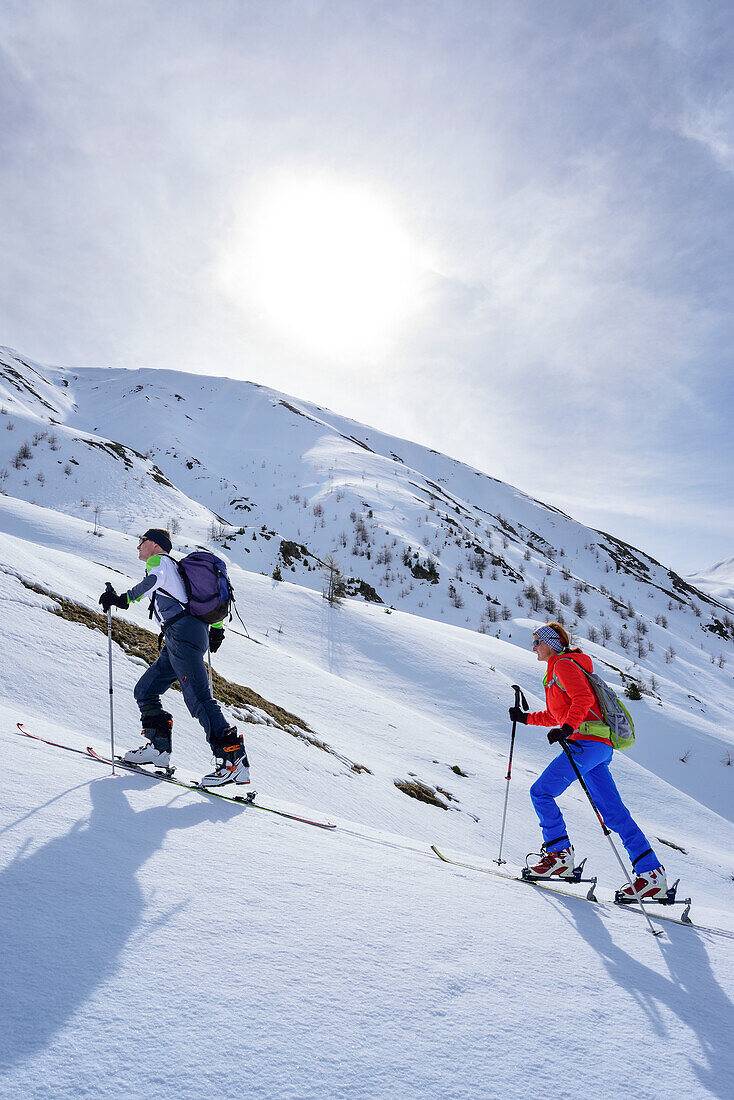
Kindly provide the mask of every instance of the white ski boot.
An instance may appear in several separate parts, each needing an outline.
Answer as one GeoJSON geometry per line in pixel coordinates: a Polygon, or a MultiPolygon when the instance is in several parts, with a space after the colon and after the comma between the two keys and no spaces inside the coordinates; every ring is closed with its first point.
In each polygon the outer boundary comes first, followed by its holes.
{"type": "Polygon", "coordinates": [[[142,735],[147,741],[137,749],[128,752],[122,757],[123,762],[136,765],[151,764],[162,769],[169,769],[172,749],[172,738],[173,718],[169,712],[163,711],[152,716],[147,715],[142,718],[142,735]]]}
{"type": "Polygon", "coordinates": [[[155,748],[152,742],[149,742],[136,749],[126,752],[122,758],[123,762],[136,765],[152,764],[157,767],[165,769],[169,767],[171,758],[171,751],[161,751],[155,748]]]}
{"type": "Polygon", "coordinates": [[[523,877],[529,878],[548,879],[557,878],[561,879],[573,877],[574,867],[574,848],[570,846],[564,849],[547,852],[542,852],[536,857],[528,856],[527,865],[523,872],[523,877]],[[534,858],[535,862],[529,862],[534,858]]]}
{"type": "Polygon", "coordinates": [[[249,763],[242,738],[238,736],[236,728],[228,732],[232,735],[231,744],[223,744],[215,750],[217,754],[217,766],[214,771],[204,776],[200,782],[201,787],[211,787],[223,785],[233,782],[239,785],[246,785],[250,783],[249,763]]]}
{"type": "MultiPolygon", "coordinates": [[[[668,887],[665,870],[662,865],[649,871],[637,873],[634,882],[635,890],[640,900],[657,901],[668,901],[668,887]]],[[[615,899],[618,903],[635,902],[637,898],[629,883],[625,883],[615,894],[615,899]]]]}

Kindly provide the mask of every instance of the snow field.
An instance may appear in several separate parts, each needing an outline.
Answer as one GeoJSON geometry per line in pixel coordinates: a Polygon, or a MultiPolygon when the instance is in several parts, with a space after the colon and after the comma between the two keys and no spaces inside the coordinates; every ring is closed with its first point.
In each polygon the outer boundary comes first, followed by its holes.
{"type": "MultiPolygon", "coordinates": [[[[376,774],[355,776],[335,759],[270,727],[245,725],[258,790],[338,821],[340,830],[326,833],[132,776],[110,777],[101,765],[25,739],[13,732],[19,714],[45,737],[106,747],[106,637],[44,611],[45,600],[5,573],[0,578],[9,661],[2,664],[0,738],[7,779],[0,823],[5,839],[0,885],[4,949],[3,1094],[9,1097],[336,1097],[494,1097],[603,1095],[648,1072],[651,1050],[665,1049],[650,1097],[684,1086],[691,1096],[726,1095],[721,1086],[733,1068],[728,1035],[734,979],[730,942],[672,927],[660,945],[641,919],[444,866],[427,849],[432,840],[450,852],[491,859],[496,851],[508,734],[506,691],[519,667],[505,668],[503,685],[480,706],[488,655],[495,661],[502,642],[355,603],[330,612],[315,594],[257,577],[241,578],[254,644],[232,633],[217,665],[299,714],[334,748],[374,768],[376,774]],[[394,789],[391,779],[411,771],[456,791],[469,814],[423,806],[394,789]],[[259,616],[272,598],[284,633],[265,636],[259,616]],[[456,694],[461,721],[452,720],[452,696],[439,692],[440,675],[456,694]],[[470,776],[464,780],[447,769],[455,754],[470,776]]],[[[639,773],[640,807],[656,825],[716,854],[723,869],[730,826],[625,759],[623,787],[639,773]]],[[[526,788],[550,752],[536,739],[519,742],[508,820],[508,856],[520,859],[523,838],[537,839],[526,788]]],[[[94,564],[39,547],[30,569],[90,600],[107,572],[94,564]]],[[[580,798],[563,798],[578,846],[611,883],[620,877],[580,798]]],[[[694,909],[694,917],[726,920],[728,888],[721,873],[690,860],[685,885],[715,904],[694,909]]],[[[141,665],[114,649],[118,742],[137,724],[130,692],[141,665]]],[[[202,737],[172,692],[179,766],[206,768],[209,759],[202,737]]],[[[19,546],[5,535],[4,558],[19,561],[19,546]]],[[[518,649],[517,665],[532,660],[518,649]]]]}
{"type": "MultiPolygon", "coordinates": [[[[7,778],[17,798],[4,810],[7,857],[1,875],[6,966],[0,979],[8,1023],[1,1040],[5,1096],[42,1096],[263,1097],[491,1097],[608,1095],[649,1073],[651,1051],[667,1036],[647,1097],[684,1089],[690,1096],[726,1095],[720,1084],[730,1072],[731,949],[728,943],[674,927],[662,944],[635,918],[444,867],[432,856],[335,832],[326,834],[131,776],[110,777],[100,765],[17,738],[21,750],[7,778]],[[34,787],[22,784],[31,760],[47,767],[42,804],[34,787]],[[28,805],[31,817],[15,816],[28,805]]],[[[11,715],[2,708],[3,751],[7,755],[11,715]]]]}

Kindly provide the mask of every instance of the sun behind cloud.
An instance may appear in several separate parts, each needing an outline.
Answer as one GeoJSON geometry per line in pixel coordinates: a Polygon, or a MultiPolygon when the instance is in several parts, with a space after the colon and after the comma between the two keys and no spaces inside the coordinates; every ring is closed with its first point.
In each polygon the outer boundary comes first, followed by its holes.
{"type": "Polygon", "coordinates": [[[417,307],[422,269],[419,250],[402,225],[396,211],[382,194],[366,185],[323,176],[285,174],[270,180],[238,215],[236,228],[225,247],[219,270],[220,284],[228,295],[258,317],[259,321],[309,352],[338,354],[376,349],[383,340],[397,333],[417,307]]]}

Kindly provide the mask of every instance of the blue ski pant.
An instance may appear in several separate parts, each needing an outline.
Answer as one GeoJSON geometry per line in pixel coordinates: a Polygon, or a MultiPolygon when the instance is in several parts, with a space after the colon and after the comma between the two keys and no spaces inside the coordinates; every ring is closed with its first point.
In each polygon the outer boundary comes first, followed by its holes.
{"type": "Polygon", "coordinates": [[[208,627],[200,620],[187,614],[165,630],[165,643],[158,658],[146,671],[135,686],[134,695],[144,721],[164,712],[160,697],[178,679],[189,713],[200,722],[211,745],[212,736],[220,738],[231,728],[210,691],[204,656],[208,648],[208,627]]]}
{"type": "MultiPolygon", "coordinates": [[[[634,869],[640,873],[660,866],[660,861],[622,800],[608,767],[613,754],[612,746],[602,742],[575,739],[568,744],[575,763],[606,825],[620,836],[634,869]]],[[[569,845],[565,822],[555,801],[577,778],[568,756],[563,752],[552,761],[530,789],[530,795],[549,851],[559,850],[569,845]]]]}

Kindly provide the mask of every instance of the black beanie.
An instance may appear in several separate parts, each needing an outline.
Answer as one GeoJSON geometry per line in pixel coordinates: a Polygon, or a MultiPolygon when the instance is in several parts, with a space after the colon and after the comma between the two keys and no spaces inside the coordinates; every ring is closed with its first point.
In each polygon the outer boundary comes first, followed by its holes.
{"type": "Polygon", "coordinates": [[[170,553],[172,546],[172,542],[168,531],[164,529],[152,528],[145,531],[140,537],[141,541],[148,539],[152,540],[163,549],[166,553],[170,553]]]}

